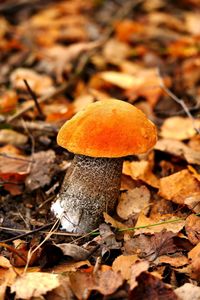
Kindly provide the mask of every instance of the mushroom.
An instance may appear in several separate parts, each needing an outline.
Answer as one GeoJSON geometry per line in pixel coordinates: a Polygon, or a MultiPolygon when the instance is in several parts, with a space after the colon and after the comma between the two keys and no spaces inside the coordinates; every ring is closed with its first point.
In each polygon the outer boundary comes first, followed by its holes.
{"type": "Polygon", "coordinates": [[[52,210],[57,217],[60,218],[62,228],[69,232],[84,233],[96,229],[102,220],[103,211],[113,212],[119,195],[123,160],[125,156],[146,153],[155,143],[157,138],[155,125],[148,120],[144,113],[129,103],[115,99],[109,99],[90,104],[82,111],[79,112],[62,126],[58,134],[57,141],[60,146],[75,154],[73,161],[65,177],[59,194],[56,201],[52,206],[52,210]]]}

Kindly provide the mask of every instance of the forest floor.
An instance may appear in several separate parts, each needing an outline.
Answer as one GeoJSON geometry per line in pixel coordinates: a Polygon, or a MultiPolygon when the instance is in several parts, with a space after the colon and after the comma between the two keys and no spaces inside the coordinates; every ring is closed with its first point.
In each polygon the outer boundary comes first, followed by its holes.
{"type": "Polygon", "coordinates": [[[157,0],[90,0],[48,1],[9,0],[0,2],[0,285],[0,299],[72,299],[169,299],[200,300],[200,70],[200,4],[198,0],[169,1],[157,0]],[[114,98],[129,102],[142,110],[157,127],[158,141],[152,150],[143,155],[125,157],[121,182],[121,191],[114,215],[104,212],[102,223],[97,230],[81,235],[65,232],[59,227],[59,223],[51,213],[51,206],[59,192],[64,176],[72,161],[74,155],[56,144],[56,137],[60,126],[89,104],[109,98],[114,98]]]}

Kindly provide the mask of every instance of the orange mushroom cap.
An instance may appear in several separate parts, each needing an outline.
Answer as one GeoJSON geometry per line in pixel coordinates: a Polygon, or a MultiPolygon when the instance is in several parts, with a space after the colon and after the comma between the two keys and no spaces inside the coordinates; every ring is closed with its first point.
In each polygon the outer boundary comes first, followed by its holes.
{"type": "Polygon", "coordinates": [[[57,139],[58,144],[69,151],[74,153],[92,157],[100,157],[115,158],[129,155],[145,153],[149,149],[153,147],[157,139],[156,129],[154,124],[148,120],[144,113],[129,103],[115,99],[109,99],[107,100],[99,101],[88,105],[84,110],[79,112],[62,126],[58,134],[57,139]]]}

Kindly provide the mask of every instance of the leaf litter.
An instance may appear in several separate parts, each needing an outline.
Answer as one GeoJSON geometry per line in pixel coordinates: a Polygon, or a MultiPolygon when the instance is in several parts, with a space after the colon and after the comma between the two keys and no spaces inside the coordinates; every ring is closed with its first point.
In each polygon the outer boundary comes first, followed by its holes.
{"type": "Polygon", "coordinates": [[[89,1],[73,0],[56,2],[48,0],[43,3],[22,1],[0,3],[0,65],[1,69],[0,82],[0,234],[1,238],[0,251],[0,299],[7,299],[110,299],[199,299],[200,243],[199,236],[200,190],[199,85],[199,51],[200,47],[199,32],[199,1],[185,0],[180,3],[156,0],[123,1],[123,5],[116,1],[89,1]],[[125,158],[121,183],[121,194],[113,216],[104,211],[104,222],[93,232],[81,236],[61,231],[50,212],[51,203],[57,196],[65,173],[71,163],[72,155],[56,145],[56,135],[59,127],[88,104],[108,98],[116,98],[132,103],[143,110],[157,126],[158,142],[148,154],[125,158]],[[23,81],[26,80],[35,96],[35,100],[23,81]]]}

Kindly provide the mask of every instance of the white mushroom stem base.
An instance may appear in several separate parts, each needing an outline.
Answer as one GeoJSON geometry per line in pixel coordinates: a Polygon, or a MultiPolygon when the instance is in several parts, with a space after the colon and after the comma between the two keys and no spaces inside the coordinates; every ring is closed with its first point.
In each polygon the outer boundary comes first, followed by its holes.
{"type": "Polygon", "coordinates": [[[119,195],[123,158],[96,158],[80,155],[75,155],[74,159],[64,179],[60,193],[56,201],[52,206],[52,211],[61,221],[62,228],[69,232],[82,233],[91,231],[97,228],[102,220],[103,212],[112,212],[114,209],[119,195]]]}

